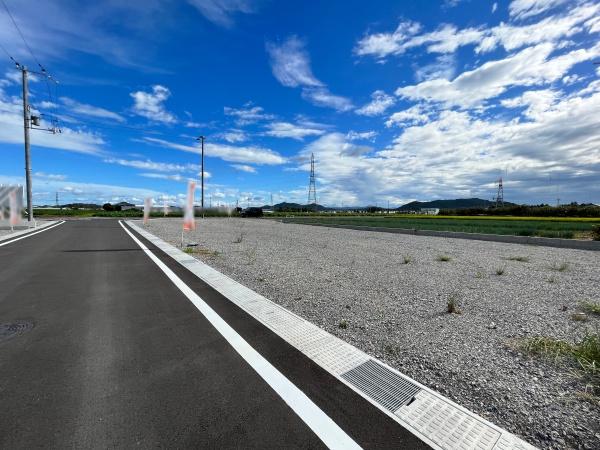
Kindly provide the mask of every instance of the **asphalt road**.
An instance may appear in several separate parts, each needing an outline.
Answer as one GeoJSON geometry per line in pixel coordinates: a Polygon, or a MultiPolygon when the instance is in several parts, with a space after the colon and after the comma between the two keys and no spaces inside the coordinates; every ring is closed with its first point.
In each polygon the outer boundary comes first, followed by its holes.
{"type": "MultiPolygon", "coordinates": [[[[323,442],[237,352],[129,236],[116,220],[71,220],[55,228],[0,247],[0,324],[21,323],[22,332],[9,338],[0,334],[0,448],[258,448],[325,448],[323,442]]],[[[365,448],[429,448],[413,435],[178,264],[138,235],[135,235],[257,351],[298,388],[359,445],[365,448]]]]}

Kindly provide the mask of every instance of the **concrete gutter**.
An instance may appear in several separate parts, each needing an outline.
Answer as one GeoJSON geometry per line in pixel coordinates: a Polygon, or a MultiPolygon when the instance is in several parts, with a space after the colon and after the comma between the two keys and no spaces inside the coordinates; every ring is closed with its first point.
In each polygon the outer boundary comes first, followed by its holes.
{"type": "Polygon", "coordinates": [[[336,228],[340,228],[364,231],[369,231],[425,236],[465,239],[507,243],[529,245],[596,251],[600,251],[600,241],[568,239],[536,237],[524,236],[502,235],[471,233],[444,231],[382,227],[377,227],[350,225],[329,224],[323,223],[311,223],[294,220],[279,219],[283,223],[289,223],[336,228]]]}

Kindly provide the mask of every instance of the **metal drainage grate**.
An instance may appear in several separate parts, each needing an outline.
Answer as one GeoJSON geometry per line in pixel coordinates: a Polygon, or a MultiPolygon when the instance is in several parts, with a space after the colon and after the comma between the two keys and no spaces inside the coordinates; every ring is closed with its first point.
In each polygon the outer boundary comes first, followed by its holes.
{"type": "Polygon", "coordinates": [[[394,413],[402,406],[410,402],[414,395],[422,389],[384,366],[371,359],[364,363],[341,375],[341,377],[349,382],[382,406],[394,413]]]}
{"type": "Polygon", "coordinates": [[[6,323],[0,324],[0,342],[7,340],[15,336],[25,333],[33,328],[33,323],[25,321],[20,321],[12,323],[6,323]]]}

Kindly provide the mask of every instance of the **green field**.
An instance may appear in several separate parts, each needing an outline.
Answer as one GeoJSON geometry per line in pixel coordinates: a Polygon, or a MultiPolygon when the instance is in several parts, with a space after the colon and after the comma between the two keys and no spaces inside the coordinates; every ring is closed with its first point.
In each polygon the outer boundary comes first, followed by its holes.
{"type": "Polygon", "coordinates": [[[591,238],[592,226],[600,224],[600,219],[576,218],[553,218],[513,217],[500,218],[487,216],[475,218],[471,216],[467,217],[413,216],[345,216],[341,217],[329,216],[323,217],[312,216],[306,217],[284,218],[285,222],[305,223],[331,225],[344,225],[429,230],[508,235],[587,239],[591,238]]]}

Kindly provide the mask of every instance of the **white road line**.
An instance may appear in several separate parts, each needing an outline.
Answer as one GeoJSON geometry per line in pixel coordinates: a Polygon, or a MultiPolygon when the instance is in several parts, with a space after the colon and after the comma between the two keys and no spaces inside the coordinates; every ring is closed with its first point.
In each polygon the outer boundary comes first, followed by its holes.
{"type": "Polygon", "coordinates": [[[29,237],[56,227],[64,223],[66,221],[62,221],[58,223],[44,228],[38,231],[33,232],[25,234],[17,238],[10,240],[6,242],[2,242],[0,243],[0,247],[15,242],[19,240],[24,239],[29,237]]]}
{"type": "Polygon", "coordinates": [[[352,449],[360,449],[361,447],[299,389],[252,347],[207,304],[170,269],[141,242],[119,221],[120,225],[149,257],[167,276],[176,286],[197,308],[215,328],[244,359],[290,407],[323,442],[328,448],[341,450],[352,449]]]}

